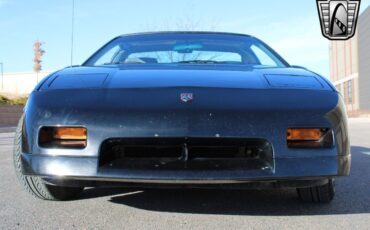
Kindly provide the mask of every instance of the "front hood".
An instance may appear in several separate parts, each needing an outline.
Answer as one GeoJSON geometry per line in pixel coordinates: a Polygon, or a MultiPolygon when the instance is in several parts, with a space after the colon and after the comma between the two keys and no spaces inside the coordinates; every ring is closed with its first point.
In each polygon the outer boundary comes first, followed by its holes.
{"type": "Polygon", "coordinates": [[[134,66],[130,65],[119,68],[83,67],[68,68],[58,72],[49,78],[41,88],[43,90],[70,89],[109,89],[160,88],[183,87],[233,88],[252,89],[284,88],[291,89],[332,90],[329,84],[319,76],[306,70],[290,68],[255,68],[235,66],[222,66],[210,65],[198,66],[193,65],[175,66],[134,66]]]}

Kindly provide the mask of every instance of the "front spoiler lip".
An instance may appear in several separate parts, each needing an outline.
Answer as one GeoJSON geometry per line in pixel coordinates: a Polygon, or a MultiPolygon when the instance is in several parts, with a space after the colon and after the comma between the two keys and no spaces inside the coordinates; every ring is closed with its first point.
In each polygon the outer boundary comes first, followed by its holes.
{"type": "Polygon", "coordinates": [[[88,157],[74,157],[44,156],[21,153],[23,175],[36,176],[44,178],[50,178],[80,180],[107,181],[149,183],[188,184],[229,184],[245,182],[262,181],[273,181],[290,179],[299,180],[304,179],[325,178],[349,175],[351,158],[351,155],[343,156],[300,158],[274,158],[274,170],[264,170],[260,169],[252,170],[168,170],[159,171],[157,170],[135,169],[106,169],[98,168],[98,158],[88,157]]]}
{"type": "Polygon", "coordinates": [[[220,184],[239,184],[243,183],[266,182],[272,182],[270,183],[281,181],[286,181],[286,180],[290,181],[319,180],[330,177],[332,176],[310,177],[303,177],[305,178],[300,177],[294,178],[295,177],[275,178],[269,178],[247,179],[229,179],[225,180],[213,179],[206,179],[208,180],[202,179],[199,180],[187,179],[176,180],[170,179],[165,180],[161,179],[147,179],[129,178],[131,179],[123,178],[97,177],[86,177],[64,176],[53,176],[49,175],[49,176],[45,175],[40,177],[46,180],[55,181],[62,180],[85,181],[92,181],[117,182],[130,183],[153,184],[167,184],[190,185],[197,185],[203,184],[207,185],[220,184]]]}
{"type": "Polygon", "coordinates": [[[294,188],[305,187],[320,186],[326,184],[331,177],[299,178],[295,179],[291,178],[287,179],[263,180],[234,181],[206,180],[189,180],[183,181],[175,180],[177,181],[169,180],[138,180],[136,179],[126,180],[110,178],[96,178],[92,177],[88,178],[68,177],[42,177],[43,181],[49,185],[71,187],[131,187],[143,189],[144,188],[176,188],[174,189],[183,188],[208,189],[263,189],[286,188],[294,188]]]}

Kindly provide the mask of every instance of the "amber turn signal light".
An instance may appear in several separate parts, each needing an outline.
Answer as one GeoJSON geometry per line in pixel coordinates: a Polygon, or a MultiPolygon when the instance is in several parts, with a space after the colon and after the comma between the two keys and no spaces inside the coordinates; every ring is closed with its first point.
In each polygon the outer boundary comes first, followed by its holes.
{"type": "Polygon", "coordinates": [[[302,128],[291,128],[287,129],[287,140],[290,141],[319,141],[321,138],[322,137],[322,133],[321,129],[302,128]]]}
{"type": "Polygon", "coordinates": [[[331,129],[325,128],[291,128],[287,129],[286,134],[287,144],[289,148],[329,148],[333,147],[334,141],[333,131],[331,129]]]}
{"type": "Polygon", "coordinates": [[[80,127],[41,127],[39,135],[39,146],[46,148],[85,148],[87,144],[87,132],[86,128],[80,127]]]}
{"type": "Polygon", "coordinates": [[[67,127],[61,127],[59,128],[55,128],[54,131],[54,137],[55,139],[66,140],[86,140],[87,134],[87,132],[85,128],[67,127]]]}

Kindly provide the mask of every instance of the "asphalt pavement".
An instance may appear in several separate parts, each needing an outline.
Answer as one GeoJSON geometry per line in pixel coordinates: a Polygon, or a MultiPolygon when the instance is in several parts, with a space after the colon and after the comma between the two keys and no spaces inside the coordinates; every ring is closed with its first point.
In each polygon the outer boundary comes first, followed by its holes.
{"type": "Polygon", "coordinates": [[[64,202],[54,202],[38,200],[25,193],[18,183],[13,168],[12,155],[14,131],[14,127],[0,127],[0,229],[214,229],[352,229],[370,229],[370,119],[350,119],[350,129],[352,157],[351,176],[337,179],[337,193],[334,201],[329,204],[309,204],[300,202],[294,190],[249,190],[245,191],[189,190],[144,190],[117,188],[95,188],[86,189],[77,200],[64,202]]]}

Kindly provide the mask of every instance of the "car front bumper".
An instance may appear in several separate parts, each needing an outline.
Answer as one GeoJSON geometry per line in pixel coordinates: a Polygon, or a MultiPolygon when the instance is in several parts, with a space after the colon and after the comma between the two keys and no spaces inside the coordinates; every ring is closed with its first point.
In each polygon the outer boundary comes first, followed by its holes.
{"type": "Polygon", "coordinates": [[[119,182],[152,185],[158,184],[177,185],[224,185],[257,183],[263,187],[266,187],[263,182],[270,185],[280,183],[283,187],[303,187],[311,185],[313,181],[317,182],[329,178],[348,175],[350,170],[351,156],[336,156],[293,158],[277,158],[273,159],[273,167],[269,168],[249,169],[230,169],[214,170],[189,169],[185,168],[173,170],[139,169],[124,169],[104,167],[98,167],[98,158],[91,157],[44,156],[43,155],[22,154],[23,175],[43,177],[47,182],[57,185],[68,185],[67,181],[77,183],[69,183],[75,186],[88,184],[93,185],[97,182],[119,182]],[[290,183],[288,182],[306,181],[308,183],[290,183]]]}

